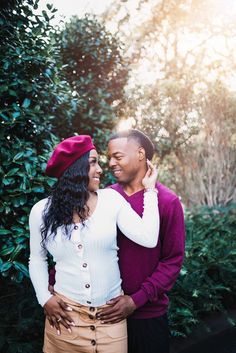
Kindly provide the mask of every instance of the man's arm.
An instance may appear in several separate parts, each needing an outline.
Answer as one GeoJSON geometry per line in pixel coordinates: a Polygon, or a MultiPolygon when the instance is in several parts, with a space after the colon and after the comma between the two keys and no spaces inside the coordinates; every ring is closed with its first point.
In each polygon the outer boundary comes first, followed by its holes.
{"type": "Polygon", "coordinates": [[[182,265],[184,254],[184,246],[185,232],[183,210],[178,197],[170,203],[169,207],[166,211],[164,216],[161,221],[161,227],[163,227],[163,231],[161,241],[161,259],[153,272],[141,285],[139,290],[130,296],[127,295],[118,297],[108,302],[113,307],[106,309],[104,309],[100,316],[101,321],[105,323],[114,323],[122,320],[132,314],[134,310],[142,306],[149,301],[150,302],[157,300],[159,296],[166,292],[170,291],[174,284],[180,271],[182,265]]]}

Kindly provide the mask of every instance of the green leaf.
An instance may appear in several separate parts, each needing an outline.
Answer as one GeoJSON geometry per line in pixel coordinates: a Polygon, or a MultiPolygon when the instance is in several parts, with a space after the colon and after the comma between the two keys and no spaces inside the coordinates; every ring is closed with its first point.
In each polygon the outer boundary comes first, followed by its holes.
{"type": "Polygon", "coordinates": [[[9,117],[2,113],[0,113],[0,117],[1,116],[3,120],[8,121],[9,121],[9,117]]]}
{"type": "Polygon", "coordinates": [[[3,184],[7,186],[13,184],[14,184],[14,179],[12,178],[4,178],[2,181],[3,184]]]}
{"type": "Polygon", "coordinates": [[[5,262],[1,267],[1,273],[8,271],[12,266],[12,262],[5,262]]]}
{"type": "Polygon", "coordinates": [[[12,116],[14,119],[19,117],[21,114],[18,110],[17,112],[12,113],[12,116]]]}
{"type": "Polygon", "coordinates": [[[29,277],[29,272],[27,267],[23,264],[16,261],[13,261],[14,267],[19,270],[27,277],[29,277]]]}
{"type": "Polygon", "coordinates": [[[14,232],[20,233],[20,234],[24,233],[24,228],[19,227],[14,225],[14,226],[11,227],[11,230],[14,232]]]}
{"type": "Polygon", "coordinates": [[[24,156],[24,152],[23,151],[18,153],[14,156],[13,161],[14,161],[19,159],[24,156]]]}
{"type": "Polygon", "coordinates": [[[14,251],[15,247],[13,246],[8,246],[10,247],[6,247],[6,248],[1,250],[0,253],[1,256],[5,256],[10,254],[14,251]]]}
{"type": "Polygon", "coordinates": [[[31,102],[31,100],[27,98],[25,98],[22,104],[23,109],[24,108],[28,108],[30,106],[31,102]]]}
{"type": "Polygon", "coordinates": [[[0,231],[0,235],[5,235],[12,234],[12,232],[6,229],[2,229],[1,227],[0,231]]]}
{"type": "Polygon", "coordinates": [[[18,244],[15,248],[13,252],[11,254],[10,259],[13,260],[18,254],[19,256],[19,254],[24,247],[23,246],[18,244]]]}
{"type": "Polygon", "coordinates": [[[11,96],[16,97],[17,97],[17,93],[13,90],[10,89],[8,92],[11,96]]]}
{"type": "Polygon", "coordinates": [[[14,168],[10,170],[6,175],[7,176],[12,176],[16,174],[17,171],[18,173],[19,169],[20,168],[14,168]]]}
{"type": "Polygon", "coordinates": [[[38,193],[44,193],[44,191],[45,191],[43,186],[36,186],[38,187],[33,187],[32,190],[33,192],[38,193]]]}
{"type": "Polygon", "coordinates": [[[57,179],[47,179],[46,181],[49,186],[51,187],[55,184],[56,180],[57,179]]]}
{"type": "Polygon", "coordinates": [[[50,20],[46,11],[44,10],[43,9],[42,13],[46,21],[49,21],[50,20]]]}

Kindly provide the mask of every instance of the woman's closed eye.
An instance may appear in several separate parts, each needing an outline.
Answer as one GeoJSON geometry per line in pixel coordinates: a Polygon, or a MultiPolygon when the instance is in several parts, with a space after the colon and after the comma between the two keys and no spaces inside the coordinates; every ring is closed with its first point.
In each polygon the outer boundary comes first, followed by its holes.
{"type": "Polygon", "coordinates": [[[90,159],[89,163],[93,165],[97,163],[98,163],[98,162],[97,158],[94,158],[90,159]]]}

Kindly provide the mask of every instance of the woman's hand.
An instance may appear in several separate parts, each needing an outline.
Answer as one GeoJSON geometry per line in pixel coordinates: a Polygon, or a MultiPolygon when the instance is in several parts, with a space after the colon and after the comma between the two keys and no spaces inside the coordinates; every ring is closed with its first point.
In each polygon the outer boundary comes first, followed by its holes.
{"type": "Polygon", "coordinates": [[[157,176],[158,174],[157,169],[148,159],[147,161],[147,165],[148,169],[143,179],[142,178],[142,183],[145,189],[155,189],[155,185],[157,180],[157,176]]]}
{"type": "Polygon", "coordinates": [[[72,310],[72,308],[67,305],[63,300],[54,295],[45,303],[44,308],[44,312],[51,326],[56,328],[58,334],[59,336],[61,332],[60,328],[60,324],[62,324],[70,333],[71,331],[70,325],[71,326],[75,326],[74,322],[68,314],[67,312],[72,310]]]}

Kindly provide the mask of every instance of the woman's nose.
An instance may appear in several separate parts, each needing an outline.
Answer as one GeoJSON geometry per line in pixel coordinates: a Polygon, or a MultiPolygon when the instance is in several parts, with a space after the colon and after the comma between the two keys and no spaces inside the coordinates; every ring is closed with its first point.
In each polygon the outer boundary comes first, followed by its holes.
{"type": "Polygon", "coordinates": [[[97,171],[100,175],[103,171],[100,165],[98,163],[97,171]]]}

